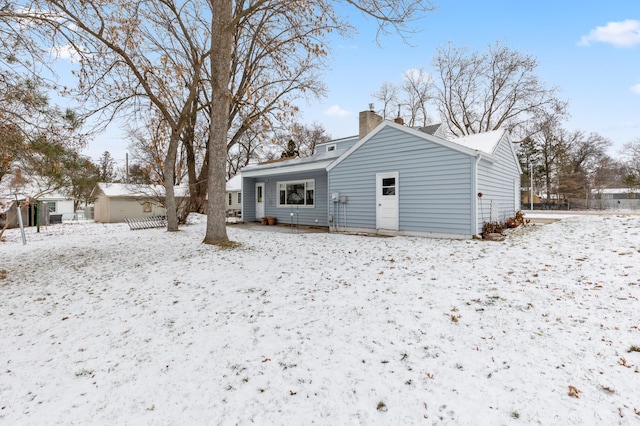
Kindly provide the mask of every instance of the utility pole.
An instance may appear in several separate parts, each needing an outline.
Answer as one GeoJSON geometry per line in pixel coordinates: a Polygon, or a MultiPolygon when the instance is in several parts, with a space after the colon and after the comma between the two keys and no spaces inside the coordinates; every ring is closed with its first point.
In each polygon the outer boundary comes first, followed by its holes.
{"type": "Polygon", "coordinates": [[[529,161],[530,177],[530,210],[533,211],[533,170],[532,165],[529,161]]]}

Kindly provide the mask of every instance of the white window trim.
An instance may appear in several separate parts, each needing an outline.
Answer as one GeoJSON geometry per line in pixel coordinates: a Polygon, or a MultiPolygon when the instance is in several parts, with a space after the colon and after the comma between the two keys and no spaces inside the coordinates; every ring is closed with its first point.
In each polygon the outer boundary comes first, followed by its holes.
{"type": "Polygon", "coordinates": [[[277,208],[287,208],[289,209],[294,207],[299,208],[306,209],[315,208],[316,200],[316,196],[315,179],[308,179],[304,180],[278,181],[276,183],[276,188],[277,208]],[[307,183],[312,181],[314,189],[314,197],[313,195],[314,205],[300,204],[280,204],[280,185],[285,184],[305,184],[305,203],[306,199],[307,183]]]}

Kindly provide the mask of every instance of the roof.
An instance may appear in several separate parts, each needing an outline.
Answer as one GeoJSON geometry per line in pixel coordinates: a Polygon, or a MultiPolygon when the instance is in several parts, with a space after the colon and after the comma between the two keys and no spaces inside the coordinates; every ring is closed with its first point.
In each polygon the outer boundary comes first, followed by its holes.
{"type": "Polygon", "coordinates": [[[627,187],[625,188],[594,188],[590,191],[595,194],[620,194],[639,193],[640,189],[638,188],[631,188],[627,187]]]}
{"type": "Polygon", "coordinates": [[[242,187],[242,179],[241,174],[237,174],[226,183],[226,191],[229,192],[236,192],[241,191],[242,187]]]}
{"type": "MultiPolygon", "coordinates": [[[[491,161],[495,160],[493,154],[499,143],[506,134],[504,129],[449,140],[441,137],[441,123],[420,128],[412,128],[391,121],[385,120],[363,138],[346,150],[325,151],[317,151],[312,157],[299,158],[271,163],[243,167],[242,174],[246,177],[254,177],[299,172],[306,172],[324,169],[329,171],[340,163],[352,153],[386,127],[391,127],[411,134],[422,139],[436,143],[471,156],[481,155],[491,161]]],[[[329,141],[322,144],[332,143],[329,141]]]]}
{"type": "Polygon", "coordinates": [[[327,167],[327,171],[329,171],[338,165],[352,153],[381,131],[384,127],[391,127],[396,129],[413,135],[421,139],[429,141],[463,153],[472,156],[477,156],[482,153],[485,158],[490,160],[494,159],[492,152],[488,152],[480,150],[476,147],[471,148],[459,143],[445,139],[441,137],[430,134],[422,130],[405,126],[394,122],[385,120],[358,142],[354,145],[345,153],[327,167]]]}
{"type": "Polygon", "coordinates": [[[340,151],[330,151],[326,152],[319,152],[310,157],[305,157],[259,165],[247,166],[242,169],[242,175],[246,177],[260,176],[272,174],[284,173],[288,173],[296,171],[307,171],[324,169],[340,155],[340,151]]]}
{"type": "MultiPolygon", "coordinates": [[[[97,188],[107,197],[134,197],[138,198],[143,197],[149,198],[165,195],[165,189],[163,185],[147,185],[135,184],[109,183],[99,182],[92,192],[92,196],[95,196],[97,188]]],[[[175,196],[180,197],[188,196],[189,191],[187,185],[174,186],[175,196]]]]}
{"type": "Polygon", "coordinates": [[[489,154],[493,154],[498,146],[499,143],[507,132],[503,129],[498,130],[449,139],[450,141],[468,148],[484,152],[489,154]]]}
{"type": "Polygon", "coordinates": [[[0,198],[9,199],[15,199],[15,193],[17,193],[19,199],[32,198],[36,198],[39,200],[70,200],[74,199],[64,194],[66,188],[52,189],[47,185],[45,181],[39,177],[30,176],[18,189],[11,186],[11,176],[6,176],[0,184],[0,198]]]}
{"type": "Polygon", "coordinates": [[[431,124],[426,126],[420,127],[416,127],[416,129],[422,132],[432,135],[442,137],[444,136],[444,133],[442,129],[442,123],[434,123],[436,124],[431,124]]]}

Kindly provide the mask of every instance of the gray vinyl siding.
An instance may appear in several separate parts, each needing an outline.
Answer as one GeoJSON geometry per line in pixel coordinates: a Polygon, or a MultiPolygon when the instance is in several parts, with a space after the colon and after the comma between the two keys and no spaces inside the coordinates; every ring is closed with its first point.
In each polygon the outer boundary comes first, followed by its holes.
{"type": "Polygon", "coordinates": [[[352,137],[344,138],[343,139],[330,141],[320,144],[316,145],[316,150],[315,154],[321,154],[326,152],[326,147],[332,145],[336,145],[336,153],[340,155],[345,152],[358,142],[359,138],[356,136],[352,137]]]}
{"type": "Polygon", "coordinates": [[[508,138],[503,138],[500,142],[494,154],[498,160],[492,163],[483,159],[478,166],[478,190],[484,194],[479,204],[478,226],[482,229],[483,222],[487,222],[491,220],[491,202],[494,201],[498,206],[498,221],[502,221],[515,215],[517,201],[516,188],[520,189],[520,172],[517,165],[517,161],[513,157],[508,138]]]}
{"type": "Polygon", "coordinates": [[[243,221],[255,221],[261,219],[255,217],[255,184],[259,182],[265,182],[264,200],[265,204],[265,216],[272,216],[277,218],[278,222],[282,224],[297,223],[301,225],[307,225],[328,226],[327,211],[327,174],[325,170],[320,170],[312,172],[272,175],[265,178],[243,178],[243,221]],[[278,207],[278,194],[277,183],[287,181],[302,181],[311,179],[315,181],[314,207],[302,206],[298,208],[292,206],[278,207]]]}
{"type": "MultiPolygon", "coordinates": [[[[346,206],[347,226],[354,228],[376,229],[376,173],[389,172],[398,172],[399,220],[399,231],[461,234],[470,235],[476,232],[472,228],[473,161],[475,157],[389,127],[382,130],[329,172],[329,192],[339,192],[341,196],[348,196],[348,202],[346,206]]],[[[337,220],[339,226],[343,226],[344,213],[341,206],[337,220]]]]}
{"type": "Polygon", "coordinates": [[[241,199],[242,205],[241,209],[242,215],[242,220],[245,222],[252,222],[261,219],[255,217],[255,190],[256,178],[248,178],[242,177],[242,195],[241,199]]]}

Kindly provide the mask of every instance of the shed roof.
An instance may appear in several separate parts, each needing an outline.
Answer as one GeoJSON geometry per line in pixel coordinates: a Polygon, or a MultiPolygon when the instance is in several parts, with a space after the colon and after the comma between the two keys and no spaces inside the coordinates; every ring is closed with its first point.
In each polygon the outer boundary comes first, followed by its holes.
{"type": "Polygon", "coordinates": [[[241,174],[237,174],[226,183],[226,191],[229,192],[234,192],[241,191],[242,187],[242,179],[241,174]]]}
{"type": "MultiPolygon", "coordinates": [[[[92,196],[95,196],[97,189],[103,193],[106,197],[137,197],[135,198],[145,197],[150,198],[160,196],[165,196],[165,189],[163,185],[124,184],[122,183],[109,183],[99,182],[92,192],[92,196]]],[[[179,185],[174,187],[175,196],[180,197],[188,196],[188,185],[179,185]]]]}

